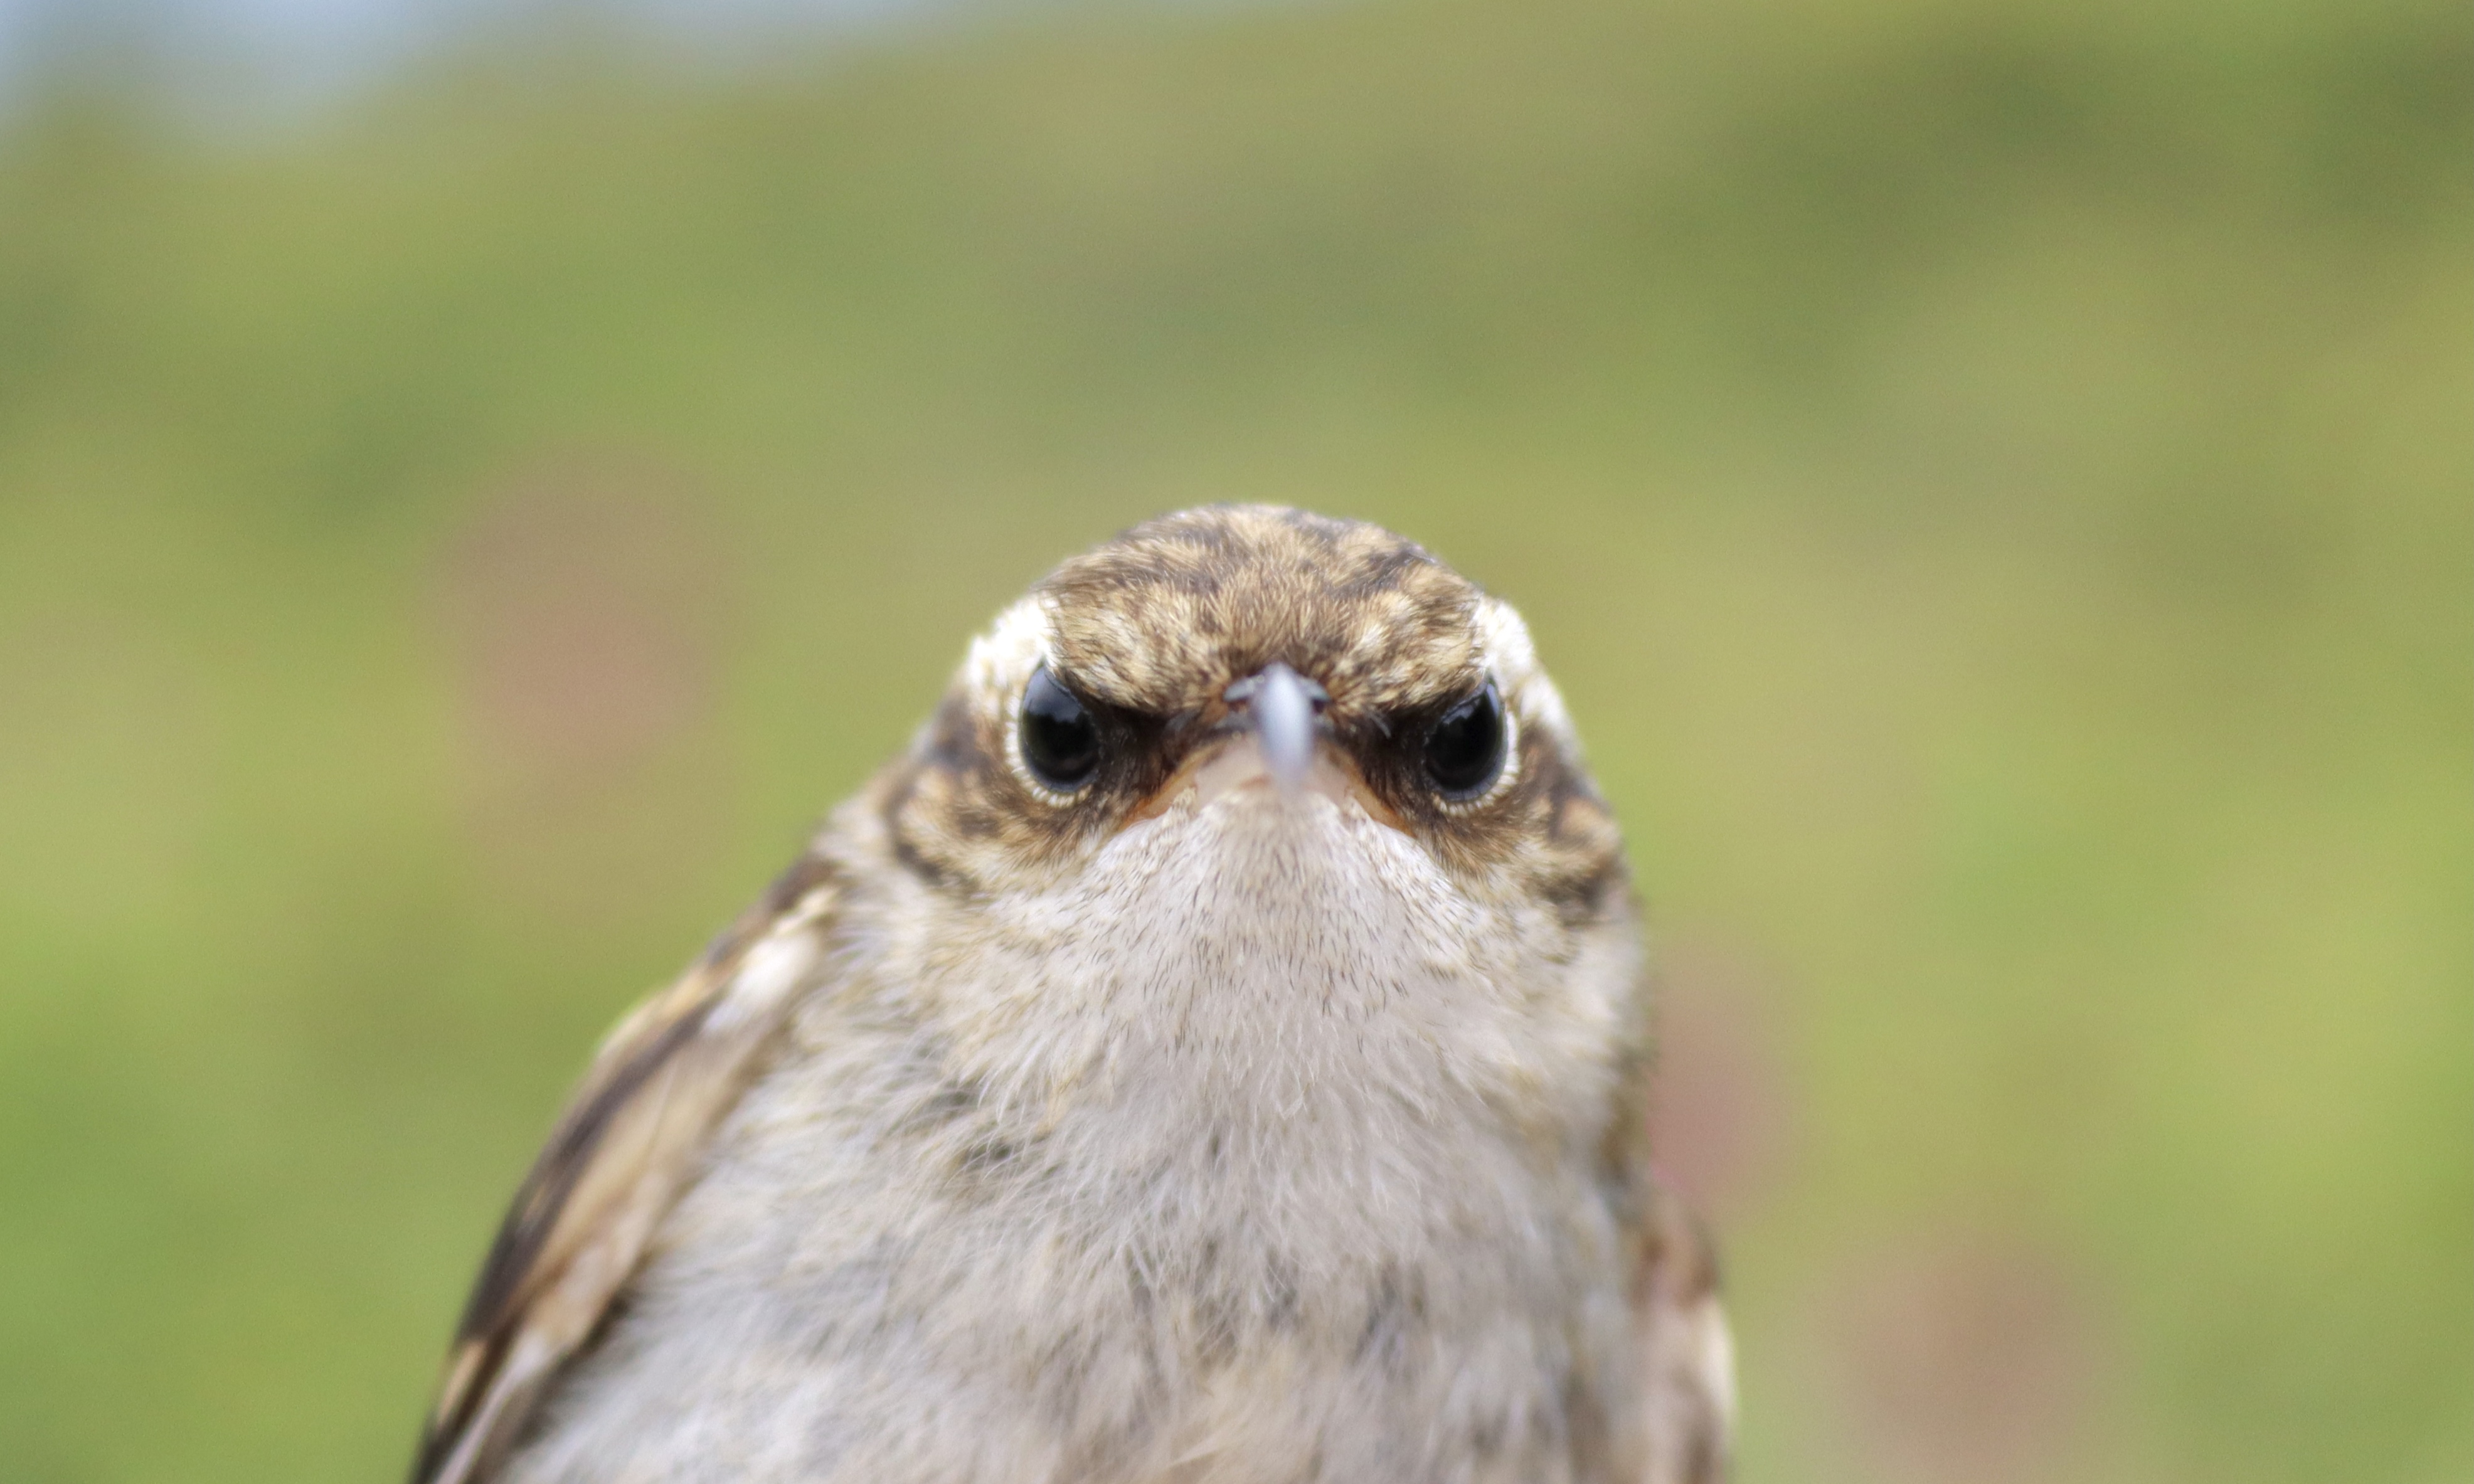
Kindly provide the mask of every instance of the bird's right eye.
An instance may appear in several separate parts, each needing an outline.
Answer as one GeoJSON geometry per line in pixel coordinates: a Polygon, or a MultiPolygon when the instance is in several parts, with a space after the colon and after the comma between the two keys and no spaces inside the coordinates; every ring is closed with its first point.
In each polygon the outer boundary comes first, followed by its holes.
{"type": "Polygon", "coordinates": [[[1097,772],[1102,754],[1098,729],[1088,710],[1042,666],[1033,675],[1026,691],[1021,713],[1020,744],[1025,765],[1039,782],[1060,792],[1074,792],[1089,782],[1097,772]]]}

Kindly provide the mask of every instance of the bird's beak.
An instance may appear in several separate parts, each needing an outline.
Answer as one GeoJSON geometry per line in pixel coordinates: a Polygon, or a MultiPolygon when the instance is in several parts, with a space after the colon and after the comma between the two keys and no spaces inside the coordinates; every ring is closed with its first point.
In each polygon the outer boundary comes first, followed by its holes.
{"type": "Polygon", "coordinates": [[[1274,663],[1227,686],[1222,694],[1230,716],[1214,733],[1250,741],[1250,747],[1198,747],[1173,776],[1128,817],[1130,824],[1153,817],[1191,791],[1205,805],[1227,791],[1268,779],[1283,801],[1291,804],[1317,791],[1376,822],[1406,831],[1400,816],[1369,788],[1347,757],[1322,744],[1331,728],[1323,714],[1331,699],[1324,688],[1283,664],[1274,663]]]}
{"type": "Polygon", "coordinates": [[[1315,758],[1320,710],[1329,699],[1322,686],[1301,676],[1283,663],[1274,663],[1255,674],[1232,683],[1223,694],[1228,703],[1245,707],[1248,723],[1255,735],[1264,766],[1283,796],[1295,798],[1304,788],[1315,758]]]}

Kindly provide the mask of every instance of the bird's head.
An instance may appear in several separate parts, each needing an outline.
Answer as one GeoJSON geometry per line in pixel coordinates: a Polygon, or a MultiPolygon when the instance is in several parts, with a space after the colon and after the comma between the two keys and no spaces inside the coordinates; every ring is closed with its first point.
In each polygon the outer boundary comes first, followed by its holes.
{"type": "Polygon", "coordinates": [[[1236,891],[1266,845],[1328,854],[1414,851],[1431,889],[1491,902],[1529,901],[1570,919],[1599,915],[1624,886],[1617,835],[1582,765],[1564,708],[1517,614],[1408,541],[1374,526],[1266,506],[1202,508],[1153,520],[1058,568],[982,637],[884,801],[897,853],[943,890],[981,896],[1058,889],[1132,855],[1157,856],[1163,833],[1179,839],[1191,871],[1236,891]]]}

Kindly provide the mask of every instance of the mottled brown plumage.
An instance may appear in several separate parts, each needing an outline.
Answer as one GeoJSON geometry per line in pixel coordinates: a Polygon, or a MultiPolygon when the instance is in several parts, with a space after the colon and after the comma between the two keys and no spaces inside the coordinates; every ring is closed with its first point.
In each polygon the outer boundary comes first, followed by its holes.
{"type": "Polygon", "coordinates": [[[413,1476],[421,1484],[497,1479],[1435,1479],[1710,1480],[1722,1468],[1731,1382],[1707,1247],[1649,1173],[1641,1138],[1646,1024],[1620,843],[1516,617],[1412,544],[1371,526],[1259,506],[1165,517],[1061,567],[981,641],[915,746],[833,818],[810,853],[679,982],[614,1033],[518,1197],[475,1287],[413,1476]],[[1098,746],[1090,772],[1060,786],[1025,759],[1025,688],[1042,673],[1065,692],[1098,746]],[[1501,693],[1501,759],[1480,789],[1437,786],[1439,725],[1501,693]],[[1275,769],[1266,684],[1314,706],[1310,768],[1275,769]]]}

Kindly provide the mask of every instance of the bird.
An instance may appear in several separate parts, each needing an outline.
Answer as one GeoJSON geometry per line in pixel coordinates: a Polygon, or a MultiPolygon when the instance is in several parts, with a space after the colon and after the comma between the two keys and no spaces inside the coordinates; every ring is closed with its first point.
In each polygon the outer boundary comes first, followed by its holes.
{"type": "Polygon", "coordinates": [[[1061,564],[980,636],[912,744],[822,823],[788,871],[681,975],[608,1034],[515,1196],[469,1298],[410,1471],[414,1484],[1708,1484],[1724,1476],[1734,1420],[1733,1351],[1710,1240],[1651,1162],[1645,1122],[1654,1046],[1642,914],[1618,832],[1519,614],[1416,545],[1370,523],[1241,504],[1159,516],[1061,564]]]}

